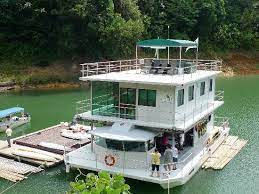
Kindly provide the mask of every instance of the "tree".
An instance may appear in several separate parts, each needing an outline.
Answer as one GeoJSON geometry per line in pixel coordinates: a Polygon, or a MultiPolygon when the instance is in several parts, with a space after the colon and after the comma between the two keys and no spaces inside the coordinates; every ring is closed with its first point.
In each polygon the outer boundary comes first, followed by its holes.
{"type": "Polygon", "coordinates": [[[130,194],[130,186],[126,184],[125,185],[125,180],[122,175],[118,174],[115,174],[111,176],[108,172],[102,171],[96,175],[92,173],[87,174],[86,179],[87,180],[81,180],[74,182],[70,182],[71,189],[68,193],[75,194],[73,193],[82,194],[130,194]]]}

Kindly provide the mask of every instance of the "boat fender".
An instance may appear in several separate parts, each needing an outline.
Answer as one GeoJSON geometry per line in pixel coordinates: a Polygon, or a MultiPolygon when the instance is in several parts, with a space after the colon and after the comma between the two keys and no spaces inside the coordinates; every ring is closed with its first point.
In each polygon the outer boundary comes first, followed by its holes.
{"type": "Polygon", "coordinates": [[[106,155],[105,158],[105,164],[108,166],[113,166],[115,163],[115,157],[110,154],[108,155],[106,155]]]}

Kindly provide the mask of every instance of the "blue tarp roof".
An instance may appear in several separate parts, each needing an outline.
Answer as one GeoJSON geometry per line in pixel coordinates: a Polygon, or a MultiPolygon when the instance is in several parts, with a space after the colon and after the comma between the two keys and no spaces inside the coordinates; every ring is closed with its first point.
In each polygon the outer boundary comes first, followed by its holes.
{"type": "Polygon", "coordinates": [[[18,107],[14,107],[9,109],[3,110],[1,110],[0,113],[0,118],[3,118],[9,115],[21,112],[25,111],[24,110],[24,108],[18,107]]]}
{"type": "Polygon", "coordinates": [[[148,39],[150,40],[145,40],[137,42],[137,46],[140,47],[182,47],[197,46],[197,42],[193,41],[186,40],[170,39],[148,39]]]}

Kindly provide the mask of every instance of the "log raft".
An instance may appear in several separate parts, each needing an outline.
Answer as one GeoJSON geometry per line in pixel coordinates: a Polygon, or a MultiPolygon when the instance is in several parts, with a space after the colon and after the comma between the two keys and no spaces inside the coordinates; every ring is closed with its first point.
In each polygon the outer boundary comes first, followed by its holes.
{"type": "Polygon", "coordinates": [[[246,144],[247,142],[246,140],[238,139],[238,137],[236,136],[228,136],[224,142],[212,153],[209,153],[208,159],[203,163],[202,168],[207,169],[212,168],[210,169],[220,170],[224,168],[239,152],[246,144]]]}

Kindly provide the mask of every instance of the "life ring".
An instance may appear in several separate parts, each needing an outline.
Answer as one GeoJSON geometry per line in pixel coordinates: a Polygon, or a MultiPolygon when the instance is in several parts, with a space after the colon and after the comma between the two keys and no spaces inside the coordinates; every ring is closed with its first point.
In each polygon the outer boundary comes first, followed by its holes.
{"type": "Polygon", "coordinates": [[[109,154],[110,155],[106,155],[105,158],[105,164],[108,166],[113,166],[115,163],[115,157],[109,154]]]}

